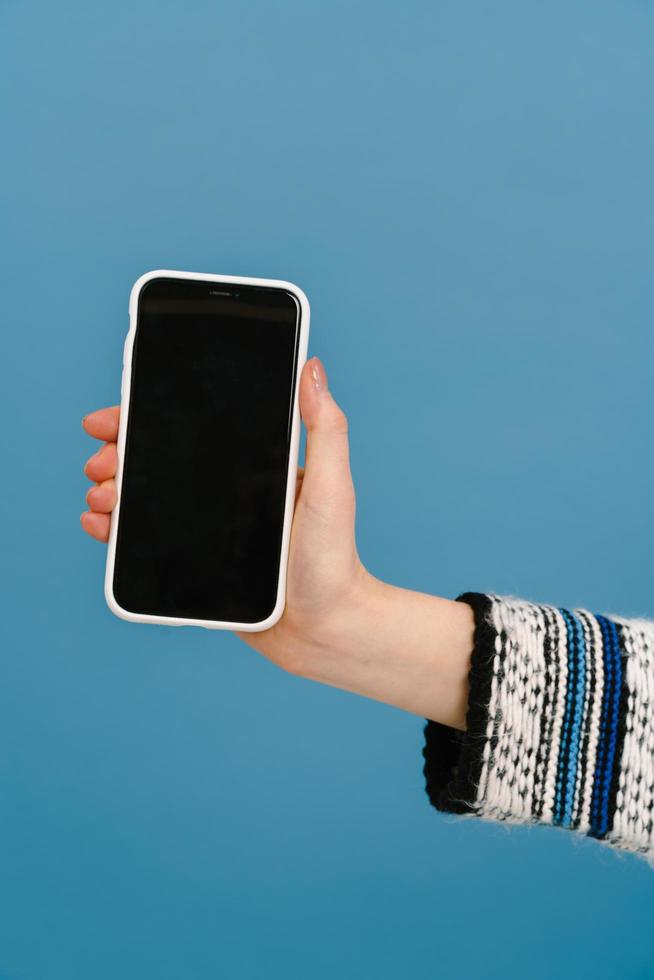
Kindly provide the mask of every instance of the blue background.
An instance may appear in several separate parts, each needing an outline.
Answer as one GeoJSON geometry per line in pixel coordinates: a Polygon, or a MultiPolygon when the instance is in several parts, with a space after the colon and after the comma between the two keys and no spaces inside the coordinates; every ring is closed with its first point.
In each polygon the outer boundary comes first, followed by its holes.
{"type": "Polygon", "coordinates": [[[77,523],[87,485],[80,468],[93,447],[79,426],[83,413],[117,401],[129,287],[138,274],[156,267],[292,278],[308,291],[314,314],[311,351],[324,358],[334,392],[350,417],[361,555],[373,573],[400,585],[451,596],[464,589],[487,589],[604,611],[654,616],[652,569],[654,467],[651,444],[654,7],[645,0],[304,3],[2,2],[0,80],[5,102],[2,194],[3,260],[3,640],[0,688],[0,977],[4,980],[431,977],[654,977],[653,872],[643,863],[553,829],[508,829],[440,816],[427,805],[421,774],[421,721],[400,711],[282,674],[229,634],[128,625],[110,616],[102,596],[104,548],[83,536],[77,523]]]}

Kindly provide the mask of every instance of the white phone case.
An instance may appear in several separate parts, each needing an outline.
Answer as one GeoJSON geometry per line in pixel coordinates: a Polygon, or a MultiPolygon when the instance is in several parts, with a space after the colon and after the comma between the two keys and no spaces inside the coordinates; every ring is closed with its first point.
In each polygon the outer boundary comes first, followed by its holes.
{"type": "Polygon", "coordinates": [[[104,590],[107,603],[115,615],[128,621],[178,626],[198,626],[206,628],[257,632],[267,629],[279,620],[285,607],[287,565],[296,486],[300,434],[299,385],[300,374],[307,357],[310,317],[310,309],[307,297],[299,287],[288,281],[235,276],[193,273],[168,270],[154,270],[141,276],[132,287],[129,303],[130,324],[124,348],[120,419],[117,446],[118,463],[116,476],[117,502],[112,515],[107,555],[104,590]],[[300,311],[300,331],[293,397],[292,420],[280,566],[276,601],[273,611],[265,620],[255,623],[189,619],[136,613],[123,609],[114,597],[113,584],[117,533],[120,517],[122,480],[130,395],[133,344],[136,330],[139,293],[149,280],[164,277],[212,282],[281,288],[291,293],[298,302],[300,311]]]}

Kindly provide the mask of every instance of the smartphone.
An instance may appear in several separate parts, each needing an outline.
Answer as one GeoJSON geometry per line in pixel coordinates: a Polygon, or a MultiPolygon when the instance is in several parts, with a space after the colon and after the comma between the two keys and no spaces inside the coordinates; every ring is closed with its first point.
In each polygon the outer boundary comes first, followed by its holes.
{"type": "Polygon", "coordinates": [[[298,380],[307,355],[310,313],[308,300],[300,288],[287,281],[160,270],[141,275],[132,288],[129,305],[130,325],[125,345],[118,441],[117,503],[112,515],[105,578],[105,597],[114,614],[129,621],[248,631],[266,630],[280,618],[285,606],[287,561],[295,496],[300,430],[298,380]]]}

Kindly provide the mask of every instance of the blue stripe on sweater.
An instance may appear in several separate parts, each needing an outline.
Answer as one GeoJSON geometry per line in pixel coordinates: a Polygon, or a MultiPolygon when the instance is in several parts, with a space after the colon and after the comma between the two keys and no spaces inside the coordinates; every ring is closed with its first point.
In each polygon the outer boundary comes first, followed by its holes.
{"type": "Polygon", "coordinates": [[[607,620],[611,637],[611,645],[614,663],[613,686],[612,698],[608,721],[608,744],[606,756],[605,771],[602,787],[602,795],[600,809],[600,832],[603,836],[609,831],[608,807],[614,767],[618,736],[620,695],[622,683],[622,666],[619,635],[616,625],[613,621],[607,620]]]}
{"type": "Polygon", "coordinates": [[[606,757],[606,738],[607,722],[611,697],[613,662],[608,624],[604,617],[596,614],[596,619],[600,627],[602,636],[603,688],[602,702],[599,723],[599,731],[595,767],[591,808],[591,826],[590,833],[593,837],[599,834],[599,814],[603,775],[606,757]]]}
{"type": "Polygon", "coordinates": [[[608,829],[608,802],[617,741],[619,704],[622,670],[618,633],[614,623],[600,615],[596,615],[596,619],[600,626],[603,644],[604,682],[599,737],[593,785],[590,836],[603,837],[608,829]]]}
{"type": "Polygon", "coordinates": [[[560,824],[563,818],[565,794],[567,760],[570,737],[574,692],[574,675],[576,658],[574,630],[566,610],[559,609],[566,626],[567,677],[565,695],[564,715],[561,732],[555,790],[555,801],[553,819],[554,824],[560,824]]]}
{"type": "Polygon", "coordinates": [[[558,761],[553,822],[566,827],[572,827],[574,799],[579,758],[580,740],[584,701],[586,675],[585,666],[585,647],[582,623],[574,614],[564,609],[559,610],[566,625],[567,641],[568,673],[566,687],[566,698],[558,761]]]}
{"type": "Polygon", "coordinates": [[[572,827],[574,803],[578,768],[584,705],[586,676],[586,654],[583,627],[578,617],[572,613],[563,612],[571,619],[572,629],[576,638],[575,646],[577,654],[576,685],[574,695],[574,707],[572,715],[568,759],[567,780],[565,786],[565,795],[562,825],[566,827],[572,827]]]}

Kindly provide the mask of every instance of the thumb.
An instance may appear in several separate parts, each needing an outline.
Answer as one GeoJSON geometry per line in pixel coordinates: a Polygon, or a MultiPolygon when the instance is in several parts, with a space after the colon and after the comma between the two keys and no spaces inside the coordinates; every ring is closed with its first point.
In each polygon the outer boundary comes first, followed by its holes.
{"type": "Polygon", "coordinates": [[[299,396],[301,413],[307,432],[304,473],[300,499],[328,519],[339,515],[348,519],[354,503],[354,492],[350,468],[349,455],[348,419],[329,391],[325,369],[318,357],[312,357],[305,365],[301,376],[299,396]]]}

